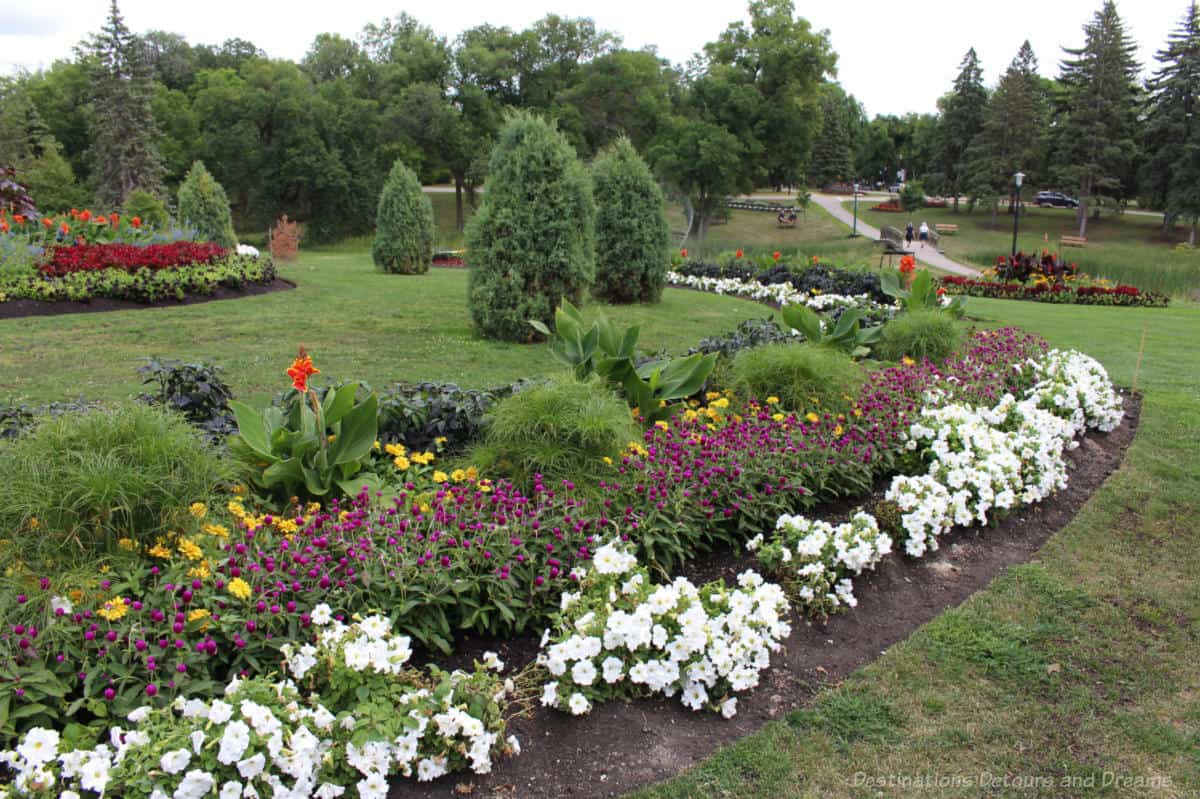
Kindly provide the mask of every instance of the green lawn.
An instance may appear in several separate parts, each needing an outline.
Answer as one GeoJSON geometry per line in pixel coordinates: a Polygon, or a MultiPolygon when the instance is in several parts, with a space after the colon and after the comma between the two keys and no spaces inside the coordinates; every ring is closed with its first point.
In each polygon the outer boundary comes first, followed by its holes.
{"type": "Polygon", "coordinates": [[[641,799],[677,797],[852,797],[912,795],[912,790],[855,786],[855,774],[912,776],[1026,775],[1053,779],[1054,789],[936,787],[918,792],[923,796],[1200,796],[1200,525],[1200,314],[1200,307],[1187,303],[1165,310],[1059,306],[972,298],[968,311],[992,324],[1016,324],[1045,335],[1053,345],[1078,348],[1100,359],[1118,384],[1131,385],[1143,326],[1147,340],[1138,385],[1145,393],[1141,427],[1124,464],[1091,499],[1073,523],[1050,540],[1032,563],[1008,569],[988,588],[957,609],[946,612],[844,682],[821,690],[813,703],[723,751],[687,775],[636,795],[641,799]],[[1105,774],[1170,781],[1160,790],[1105,787],[1105,774]],[[1063,778],[1075,779],[1074,787],[1061,788],[1063,778]]]}
{"type": "MultiPolygon", "coordinates": [[[[549,372],[557,368],[545,347],[487,342],[472,336],[466,304],[466,270],[435,269],[423,276],[386,275],[375,270],[367,253],[304,252],[297,263],[281,266],[281,275],[298,283],[298,289],[273,294],[187,306],[0,321],[0,399],[19,398],[40,402],[78,397],[107,400],[129,397],[140,389],[136,368],[140,358],[152,355],[220,364],[237,396],[261,402],[287,385],[283,373],[299,345],[306,345],[326,375],[383,385],[396,380],[447,380],[480,388],[549,372]]],[[[683,290],[668,290],[661,305],[604,309],[616,323],[642,325],[642,346],[651,350],[685,351],[705,335],[731,329],[747,318],[768,315],[768,309],[743,301],[683,290]]]]}
{"type": "MultiPolygon", "coordinates": [[[[1167,234],[1163,232],[1160,217],[1129,213],[1121,215],[1106,215],[1098,220],[1089,220],[1087,248],[1066,248],[1062,253],[1088,274],[1131,284],[1145,290],[1156,290],[1175,295],[1200,293],[1200,251],[1177,251],[1174,245],[1187,240],[1187,230],[1179,226],[1167,234]]],[[[993,265],[997,256],[1009,254],[1012,247],[1012,216],[1002,212],[997,215],[993,225],[991,214],[980,210],[968,215],[964,206],[958,215],[950,209],[925,209],[912,214],[871,211],[871,203],[859,202],[860,217],[875,227],[888,225],[902,229],[910,218],[916,227],[924,220],[931,226],[940,223],[958,224],[959,233],[942,237],[947,256],[983,267],[993,265]]],[[[1028,252],[1057,248],[1060,235],[1077,235],[1074,211],[1065,209],[1042,209],[1029,206],[1023,210],[1019,225],[1018,248],[1028,252]]]]}

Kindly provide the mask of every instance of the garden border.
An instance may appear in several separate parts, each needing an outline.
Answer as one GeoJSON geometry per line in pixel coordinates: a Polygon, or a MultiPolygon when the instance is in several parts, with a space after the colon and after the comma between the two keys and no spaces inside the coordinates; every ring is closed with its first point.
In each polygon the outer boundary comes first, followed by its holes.
{"type": "Polygon", "coordinates": [[[232,289],[218,285],[210,295],[190,294],[179,300],[171,299],[153,303],[146,303],[101,297],[77,301],[49,301],[22,299],[0,302],[0,320],[30,317],[38,317],[131,310],[140,310],[184,306],[260,295],[293,289],[298,286],[295,282],[277,276],[270,284],[247,283],[242,289],[232,289]]]}
{"type": "MultiPolygon", "coordinates": [[[[1051,537],[1068,525],[1091,496],[1120,465],[1138,430],[1142,397],[1122,389],[1126,417],[1112,433],[1088,432],[1077,449],[1065,454],[1072,475],[1068,487],[1039,504],[1022,507],[996,526],[961,528],[941,537],[937,554],[914,560],[895,553],[854,581],[858,607],[832,616],[823,624],[791,612],[792,631],[756,689],[739,696],[738,714],[731,720],[687,710],[675,698],[660,698],[599,704],[583,718],[537,706],[528,717],[513,720],[508,728],[523,742],[520,757],[497,761],[492,775],[459,775],[432,783],[392,782],[397,795],[419,797],[445,796],[450,783],[471,783],[475,796],[563,797],[615,797],[682,773],[723,747],[803,706],[825,685],[835,684],[944,611],[962,603],[1010,566],[1029,562],[1051,537]]],[[[451,665],[464,665],[491,649],[514,668],[534,659],[539,648],[536,634],[512,640],[463,639],[451,665]]],[[[682,573],[698,584],[722,576],[729,582],[740,572],[758,565],[752,554],[722,550],[691,562],[682,573]]],[[[847,515],[850,503],[808,516],[833,519],[847,515]]]]}

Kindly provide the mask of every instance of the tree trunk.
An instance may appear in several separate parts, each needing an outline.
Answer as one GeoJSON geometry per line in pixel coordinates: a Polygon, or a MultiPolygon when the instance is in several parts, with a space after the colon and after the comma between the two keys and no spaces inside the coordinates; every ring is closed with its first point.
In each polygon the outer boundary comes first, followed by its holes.
{"type": "Polygon", "coordinates": [[[1190,227],[1189,238],[1189,246],[1195,247],[1196,243],[1197,225],[1197,218],[1193,217],[1192,223],[1190,227]]]}
{"type": "Polygon", "coordinates": [[[1078,236],[1082,238],[1086,237],[1086,232],[1088,216],[1088,205],[1091,194],[1091,176],[1085,178],[1081,186],[1079,205],[1077,211],[1078,236]]]}
{"type": "Polygon", "coordinates": [[[462,173],[455,172],[454,176],[455,182],[455,202],[456,224],[456,230],[461,233],[464,229],[465,223],[463,200],[463,185],[464,181],[462,173]]]}

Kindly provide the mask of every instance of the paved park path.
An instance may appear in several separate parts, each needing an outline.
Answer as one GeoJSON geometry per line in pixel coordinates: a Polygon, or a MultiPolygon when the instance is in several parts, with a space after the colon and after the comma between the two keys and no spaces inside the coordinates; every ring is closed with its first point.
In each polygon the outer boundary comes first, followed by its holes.
{"type": "MultiPolygon", "coordinates": [[[[921,247],[919,242],[915,241],[907,251],[914,255],[918,261],[946,272],[967,277],[976,277],[980,274],[977,269],[957,262],[940,253],[932,246],[921,247]]],[[[812,199],[832,216],[848,225],[853,225],[853,213],[843,205],[844,196],[813,193],[812,199]]],[[[860,216],[857,227],[860,234],[878,240],[880,236],[879,229],[865,223],[860,216]]],[[[779,195],[762,195],[760,199],[782,199],[779,195]]],[[[860,197],[860,205],[864,203],[864,199],[860,197]]]]}

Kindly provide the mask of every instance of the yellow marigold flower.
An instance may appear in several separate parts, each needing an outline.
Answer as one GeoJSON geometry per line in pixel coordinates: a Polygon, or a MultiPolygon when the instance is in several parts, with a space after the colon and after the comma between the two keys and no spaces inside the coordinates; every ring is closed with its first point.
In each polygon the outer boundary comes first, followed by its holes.
{"type": "Polygon", "coordinates": [[[28,523],[31,530],[37,530],[40,526],[40,522],[37,517],[31,517],[28,523]]]}
{"type": "Polygon", "coordinates": [[[863,414],[862,410],[859,408],[855,408],[853,411],[853,415],[857,418],[861,418],[863,414]]]}
{"type": "Polygon", "coordinates": [[[904,356],[901,361],[905,366],[911,366],[915,364],[915,361],[911,358],[907,356],[904,356]]]}
{"type": "Polygon", "coordinates": [[[478,470],[473,466],[469,466],[466,471],[466,476],[468,480],[475,480],[478,476],[478,470]]]}
{"type": "Polygon", "coordinates": [[[146,551],[148,554],[154,557],[162,559],[170,559],[172,556],[172,551],[168,548],[160,541],[146,551]]]}
{"type": "Polygon", "coordinates": [[[844,431],[842,426],[839,423],[834,430],[834,434],[839,436],[843,434],[844,431]]]}
{"type": "Polygon", "coordinates": [[[445,445],[448,439],[444,436],[439,436],[434,439],[435,446],[441,446],[445,445]]]}
{"type": "Polygon", "coordinates": [[[73,601],[78,603],[82,601],[84,597],[84,592],[79,589],[73,589],[68,591],[68,595],[73,601]]]}
{"type": "Polygon", "coordinates": [[[188,576],[201,579],[207,579],[211,574],[210,568],[207,561],[201,561],[199,565],[188,570],[188,576]]]}
{"type": "Polygon", "coordinates": [[[782,413],[776,413],[771,416],[774,421],[783,421],[786,416],[782,413]]]}
{"type": "Polygon", "coordinates": [[[420,510],[424,515],[430,512],[431,508],[429,504],[424,502],[419,505],[420,510]]]}
{"type": "Polygon", "coordinates": [[[448,481],[448,476],[444,471],[436,470],[433,474],[433,478],[434,482],[439,483],[444,483],[448,481]]]}
{"type": "Polygon", "coordinates": [[[244,507],[240,502],[232,501],[227,504],[227,511],[236,518],[241,519],[247,514],[244,507]]]}
{"type": "Polygon", "coordinates": [[[310,514],[314,514],[320,511],[321,507],[320,502],[309,502],[305,507],[305,513],[310,514]]]}
{"type": "Polygon", "coordinates": [[[104,564],[99,567],[99,572],[102,574],[107,574],[111,571],[111,567],[107,564],[104,564]]]}
{"type": "Polygon", "coordinates": [[[705,400],[712,401],[722,396],[719,392],[714,392],[710,391],[705,394],[705,400]]]}
{"type": "Polygon", "coordinates": [[[381,449],[381,443],[379,440],[375,440],[372,446],[373,450],[378,451],[382,450],[381,449]]]}
{"type": "Polygon", "coordinates": [[[106,601],[102,607],[95,614],[110,621],[115,621],[125,616],[128,612],[128,608],[122,597],[114,597],[113,599],[106,601]]]}
{"type": "Polygon", "coordinates": [[[343,510],[339,514],[339,522],[343,522],[347,519],[349,515],[348,511],[343,510]]]}
{"type": "Polygon", "coordinates": [[[201,560],[203,556],[203,552],[199,546],[189,539],[183,537],[178,544],[178,549],[181,555],[187,559],[193,561],[201,560]]]}
{"type": "Polygon", "coordinates": [[[426,451],[418,453],[412,453],[410,457],[411,461],[423,465],[427,465],[435,460],[436,458],[435,454],[431,452],[426,451]]]}
{"type": "Polygon", "coordinates": [[[204,503],[196,502],[189,505],[189,512],[195,519],[203,519],[207,513],[207,507],[204,503]]]}
{"type": "Polygon", "coordinates": [[[207,617],[211,615],[209,610],[204,608],[198,608],[191,611],[187,614],[187,619],[190,623],[207,617]]]}
{"type": "Polygon", "coordinates": [[[765,400],[769,404],[779,404],[780,400],[778,396],[770,396],[765,400]]]}
{"type": "Polygon", "coordinates": [[[297,531],[298,527],[295,521],[289,518],[290,519],[276,519],[274,525],[277,530],[285,534],[292,534],[297,531]]]}
{"type": "Polygon", "coordinates": [[[407,453],[407,448],[400,444],[389,444],[384,447],[386,453],[395,457],[404,457],[407,453]]]}
{"type": "Polygon", "coordinates": [[[817,423],[819,420],[819,416],[814,412],[807,413],[805,418],[811,423],[817,423]]]}
{"type": "Polygon", "coordinates": [[[612,466],[613,462],[612,458],[608,456],[604,456],[602,459],[604,463],[605,463],[612,466]]]}
{"type": "Polygon", "coordinates": [[[232,492],[236,495],[242,495],[247,494],[248,490],[246,486],[241,484],[237,484],[232,488],[232,492]]]}
{"type": "Polygon", "coordinates": [[[665,421],[660,420],[655,422],[655,426],[663,430],[669,430],[669,424],[665,421]]]}
{"type": "Polygon", "coordinates": [[[691,422],[695,421],[698,417],[697,411],[690,409],[684,412],[684,418],[686,422],[691,422]]]}
{"type": "Polygon", "coordinates": [[[401,471],[405,471],[409,469],[411,465],[409,459],[403,456],[396,456],[393,460],[394,467],[401,471]]]}
{"type": "Polygon", "coordinates": [[[721,398],[715,400],[710,404],[714,407],[719,408],[728,408],[730,403],[728,399],[722,396],[721,398]]]}
{"type": "Polygon", "coordinates": [[[122,538],[117,541],[119,547],[128,551],[137,551],[138,547],[137,543],[133,540],[129,538],[122,538]]]}
{"type": "Polygon", "coordinates": [[[459,468],[452,471],[450,476],[454,483],[458,483],[462,482],[466,479],[467,475],[463,469],[459,468]]]}
{"type": "Polygon", "coordinates": [[[244,579],[237,577],[230,581],[227,585],[228,592],[233,596],[244,601],[250,597],[251,593],[251,589],[249,584],[244,579]]]}
{"type": "Polygon", "coordinates": [[[220,538],[227,538],[229,535],[229,530],[223,525],[209,523],[202,526],[202,531],[209,535],[220,538]]]}

